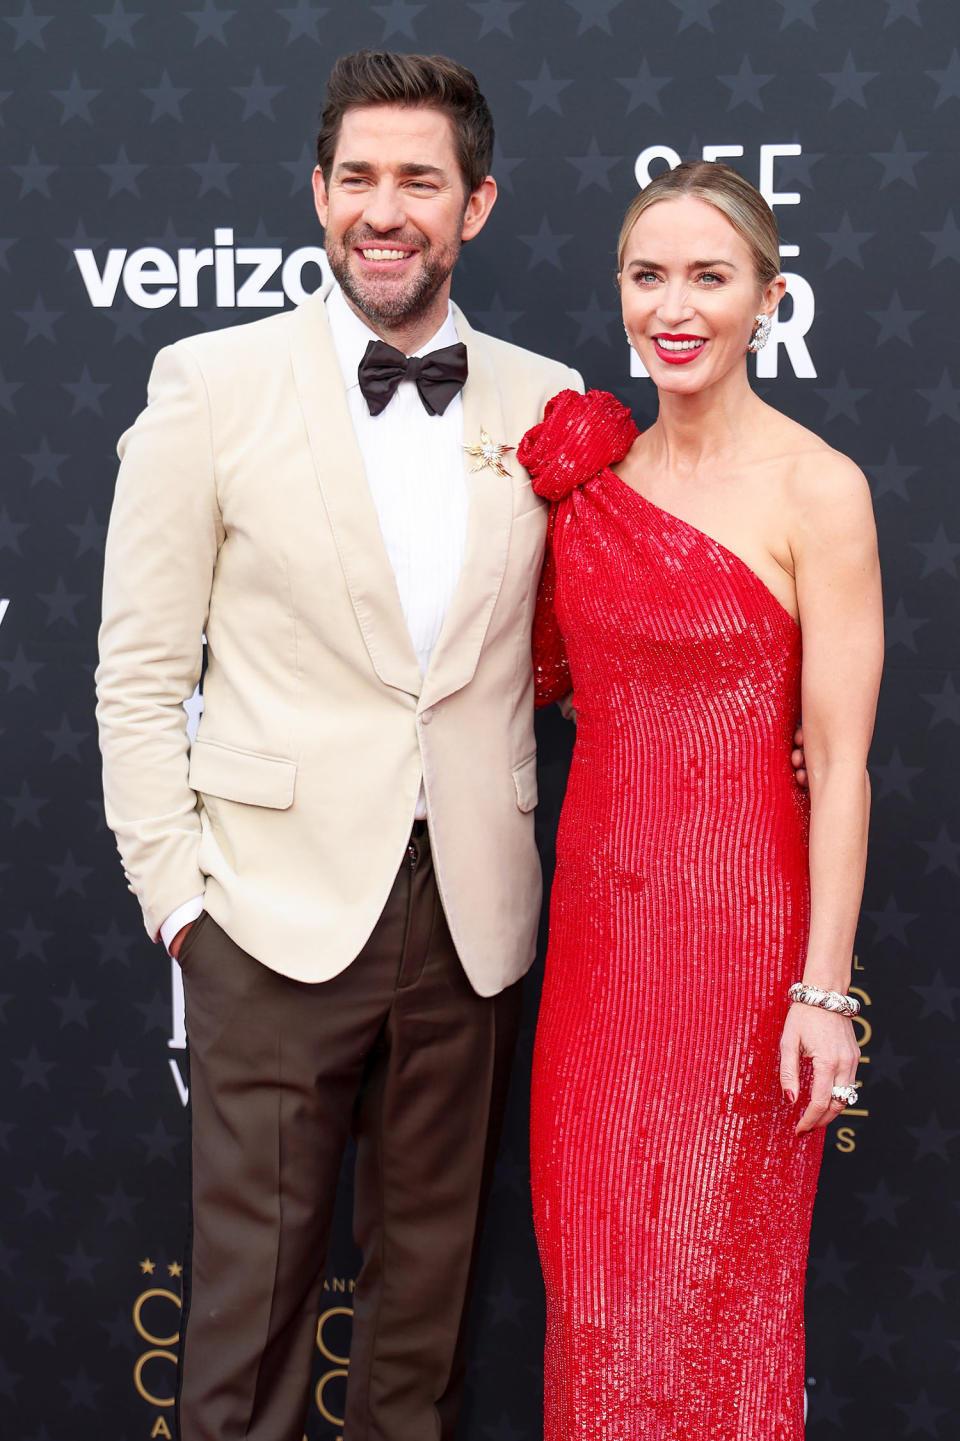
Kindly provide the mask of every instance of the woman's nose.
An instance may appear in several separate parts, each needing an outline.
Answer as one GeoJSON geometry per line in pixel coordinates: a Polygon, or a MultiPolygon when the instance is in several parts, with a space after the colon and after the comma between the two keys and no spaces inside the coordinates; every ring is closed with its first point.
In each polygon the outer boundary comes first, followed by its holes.
{"type": "Polygon", "coordinates": [[[693,312],[693,307],[690,302],[689,289],[685,281],[666,285],[661,293],[658,309],[659,315],[665,324],[676,324],[685,319],[689,319],[693,312]]]}

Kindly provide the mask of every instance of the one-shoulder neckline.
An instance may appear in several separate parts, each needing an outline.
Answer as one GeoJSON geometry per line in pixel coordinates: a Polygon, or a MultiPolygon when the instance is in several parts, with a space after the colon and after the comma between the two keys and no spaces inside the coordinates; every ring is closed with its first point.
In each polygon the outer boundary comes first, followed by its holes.
{"type": "Polygon", "coordinates": [[[749,575],[800,634],[801,628],[799,619],[792,614],[764,580],[742,557],[719,540],[697,526],[654,502],[628,483],[608,464],[600,472],[600,476],[610,476],[622,490],[626,491],[644,506],[656,511],[667,518],[673,523],[695,534],[736,563],[743,572],[749,575]]]}

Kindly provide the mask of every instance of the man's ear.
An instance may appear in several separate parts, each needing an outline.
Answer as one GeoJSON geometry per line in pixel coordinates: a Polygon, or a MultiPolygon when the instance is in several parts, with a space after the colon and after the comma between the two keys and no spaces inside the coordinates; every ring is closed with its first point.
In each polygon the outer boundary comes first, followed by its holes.
{"type": "Polygon", "coordinates": [[[328,209],[328,197],[323,174],[319,166],[313,168],[312,181],[315,209],[322,227],[326,228],[328,209]]]}
{"type": "Polygon", "coordinates": [[[483,227],[496,201],[498,192],[497,184],[492,175],[488,175],[470,195],[467,202],[462,223],[461,240],[465,242],[475,237],[483,227]]]}

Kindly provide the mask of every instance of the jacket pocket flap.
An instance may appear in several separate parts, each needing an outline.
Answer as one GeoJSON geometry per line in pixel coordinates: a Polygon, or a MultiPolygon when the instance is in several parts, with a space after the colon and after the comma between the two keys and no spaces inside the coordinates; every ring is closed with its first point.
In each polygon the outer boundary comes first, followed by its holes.
{"type": "Polygon", "coordinates": [[[274,809],[288,809],[293,801],[297,767],[294,761],[234,748],[210,741],[196,740],[190,753],[188,783],[196,791],[232,801],[274,809]]]}
{"type": "Polygon", "coordinates": [[[538,802],[537,771],[537,758],[535,753],[513,769],[512,773],[516,789],[518,808],[524,812],[528,812],[534,809],[538,802]]]}

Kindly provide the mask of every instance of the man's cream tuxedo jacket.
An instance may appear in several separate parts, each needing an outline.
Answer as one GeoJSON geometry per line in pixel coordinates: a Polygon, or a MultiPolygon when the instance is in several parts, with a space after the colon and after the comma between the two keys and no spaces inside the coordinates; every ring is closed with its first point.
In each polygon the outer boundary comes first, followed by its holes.
{"type": "MultiPolygon", "coordinates": [[[[151,937],[177,905],[202,892],[206,909],[242,948],[276,971],[308,982],[330,978],[356,958],[381,913],[407,846],[422,774],[440,891],[458,954],[476,991],[492,995],[523,973],[533,957],[541,888],[532,817],[537,798],[530,633],[545,532],[545,509],[512,452],[506,479],[468,457],[470,512],[463,572],[427,674],[421,678],[365,477],[320,293],[294,311],[182,341],[159,353],[150,378],[147,407],[120,440],[121,465],[107,543],[98,699],[107,816],[151,937]],[[182,704],[200,678],[203,631],[208,639],[203,711],[197,738],[189,747],[182,704]]],[[[482,426],[494,441],[514,448],[555,392],[581,383],[575,371],[472,330],[458,311],[456,327],[470,354],[464,397],[464,442],[477,444],[482,426]]]]}

